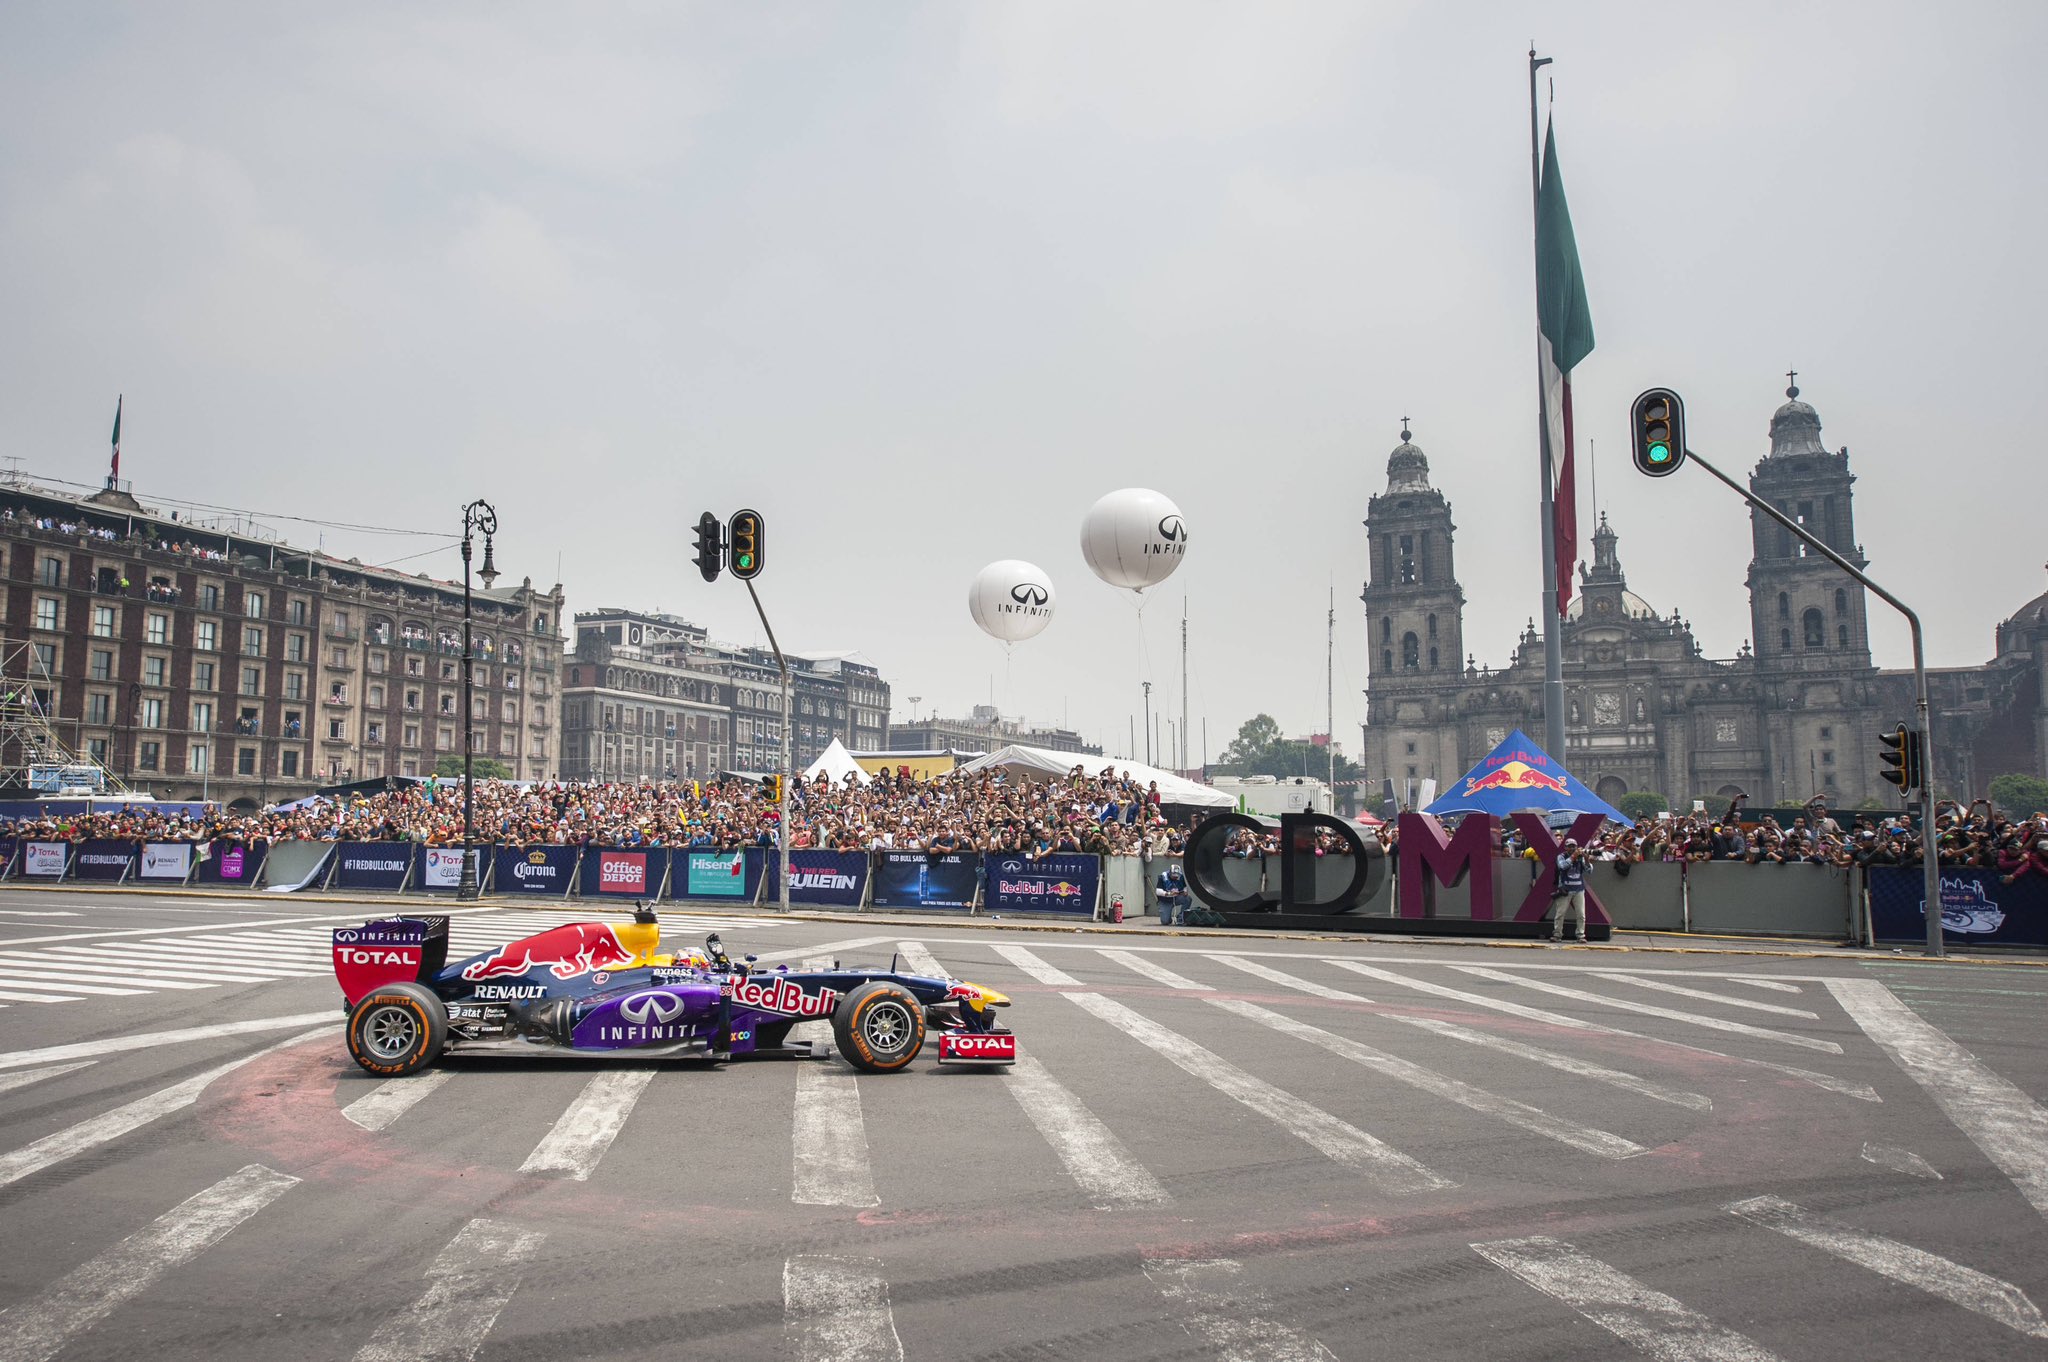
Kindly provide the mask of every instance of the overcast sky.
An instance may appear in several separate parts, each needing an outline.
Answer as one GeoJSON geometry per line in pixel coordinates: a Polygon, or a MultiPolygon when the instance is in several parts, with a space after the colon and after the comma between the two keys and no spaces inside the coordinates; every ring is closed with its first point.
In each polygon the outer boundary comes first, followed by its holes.
{"type": "MultiPolygon", "coordinates": [[[[769,525],[762,593],[786,647],[861,650],[926,714],[989,701],[1122,749],[1147,676],[1177,714],[1179,614],[1190,611],[1195,758],[1263,710],[1295,734],[1324,727],[1326,599],[1338,597],[1336,732],[1352,752],[1364,711],[1363,516],[1405,412],[1455,508],[1469,647],[1497,667],[1539,602],[1525,51],[1532,33],[1555,62],[1556,127],[1599,342],[1574,382],[1632,590],[1693,622],[1708,656],[1731,657],[1748,637],[1745,509],[1698,472],[1648,484],[1626,466],[1626,403],[1655,382],[1686,395],[1694,447],[1733,470],[1754,465],[1790,366],[1858,477],[1857,530],[1875,573],[1925,614],[1933,663],[1986,660],[1994,624],[2048,584],[2039,458],[2047,425],[2042,148],[2048,8],[2037,4],[1508,5],[1089,3],[198,6],[11,2],[0,9],[0,455],[43,479],[100,480],[116,393],[127,394],[123,474],[152,495],[453,535],[467,499],[495,501],[505,571],[567,586],[571,607],[664,608],[741,642],[761,638],[742,587],[696,578],[686,528],[700,510],[761,509],[769,525]],[[1135,484],[1176,498],[1191,532],[1186,562],[1144,611],[1087,573],[1077,530],[1096,496],[1135,484]],[[1053,625],[1006,658],[969,620],[967,584],[984,562],[1012,556],[1043,565],[1061,593],[1053,625]]],[[[451,577],[459,560],[435,543],[273,521],[292,540],[451,577]]],[[[1872,602],[1877,661],[1907,665],[1906,629],[1872,602]]]]}

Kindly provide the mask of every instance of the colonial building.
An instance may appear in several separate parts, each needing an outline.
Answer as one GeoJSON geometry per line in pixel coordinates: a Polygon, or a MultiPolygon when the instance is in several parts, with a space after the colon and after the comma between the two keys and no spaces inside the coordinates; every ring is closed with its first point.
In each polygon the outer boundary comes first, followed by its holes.
{"type": "MultiPolygon", "coordinates": [[[[121,782],[166,798],[206,798],[246,805],[303,795],[326,783],[430,773],[441,756],[461,756],[461,586],[296,549],[243,520],[228,528],[158,513],[115,487],[84,497],[18,484],[0,487],[0,551],[5,554],[6,590],[0,593],[0,626],[10,644],[28,643],[11,686],[26,685],[36,709],[59,741],[121,782]]],[[[562,587],[541,594],[526,580],[518,588],[474,591],[476,754],[500,759],[518,777],[539,778],[555,771],[554,693],[562,587]]],[[[18,767],[23,753],[10,750],[0,761],[18,767]]]]}
{"type": "Polygon", "coordinates": [[[941,750],[980,754],[1016,744],[1087,756],[1101,756],[1101,747],[1087,744],[1079,734],[1064,729],[1030,725],[1019,719],[1004,719],[994,706],[977,705],[965,719],[949,719],[936,716],[890,726],[887,739],[889,748],[902,751],[941,750]]]}
{"type": "MultiPolygon", "coordinates": [[[[1912,717],[1910,673],[1881,672],[1870,663],[1865,591],[1763,514],[1754,513],[1748,577],[1753,639],[1731,657],[1709,658],[1678,611],[1665,613],[1628,588],[1616,530],[1602,516],[1563,627],[1567,765],[1610,803],[1633,790],[1660,793],[1682,808],[1689,799],[1725,800],[1740,790],[1760,805],[1824,795],[1839,806],[1897,795],[1879,779],[1875,737],[1882,727],[1912,717]]],[[[1430,479],[1428,460],[1406,429],[1388,461],[1387,491],[1370,499],[1366,521],[1372,573],[1361,594],[1370,649],[1364,764],[1372,779],[1453,781],[1516,727],[1542,733],[1543,647],[1532,620],[1503,669],[1483,668],[1465,646],[1451,504],[1430,479]]],[[[2042,597],[1999,627],[1997,660],[1987,667],[1952,669],[1936,677],[1936,733],[1944,792],[1975,791],[2001,770],[2040,771],[2048,746],[2048,697],[2041,671],[2048,654],[2048,597],[2042,597]]],[[[1792,387],[1769,423],[1770,448],[1749,478],[1752,490],[1860,566],[1847,450],[1827,450],[1816,411],[1792,387]]]]}

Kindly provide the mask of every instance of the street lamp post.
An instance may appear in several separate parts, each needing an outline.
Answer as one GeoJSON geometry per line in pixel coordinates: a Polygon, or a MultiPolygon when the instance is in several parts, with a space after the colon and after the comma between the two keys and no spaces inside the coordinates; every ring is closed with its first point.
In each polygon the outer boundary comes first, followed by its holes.
{"type": "Polygon", "coordinates": [[[484,561],[478,571],[486,591],[491,588],[499,574],[493,562],[493,539],[497,526],[495,509],[481,499],[464,506],[461,554],[463,565],[463,642],[462,667],[464,722],[463,859],[457,893],[458,899],[477,899],[480,891],[473,841],[473,767],[474,745],[473,661],[471,569],[474,534],[481,533],[485,539],[484,561]]]}

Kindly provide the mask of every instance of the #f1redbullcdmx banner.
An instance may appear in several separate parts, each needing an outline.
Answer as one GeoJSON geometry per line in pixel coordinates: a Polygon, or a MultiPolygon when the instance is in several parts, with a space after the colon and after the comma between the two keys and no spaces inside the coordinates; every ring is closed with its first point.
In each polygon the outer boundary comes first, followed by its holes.
{"type": "Polygon", "coordinates": [[[125,840],[103,839],[89,839],[79,845],[74,870],[74,877],[81,880],[117,881],[124,878],[136,855],[136,844],[125,840]]]}
{"type": "Polygon", "coordinates": [[[922,851],[886,850],[876,853],[873,903],[880,908],[970,908],[973,903],[979,877],[979,857],[973,853],[930,854],[922,851]]]}
{"type": "Polygon", "coordinates": [[[335,853],[338,859],[333,880],[334,887],[345,889],[376,889],[397,891],[406,883],[412,860],[413,844],[401,842],[342,842],[337,845],[335,853]]]}
{"type": "Polygon", "coordinates": [[[992,913],[1024,911],[1092,916],[1097,901],[1100,881],[1100,859],[1089,855],[1052,855],[1033,860],[1018,854],[985,854],[987,882],[986,908],[992,913]]]}
{"type": "MultiPolygon", "coordinates": [[[[2033,874],[2006,885],[1996,871],[1956,867],[1940,871],[1940,908],[1945,942],[1957,945],[2048,945],[2048,882],[2033,874]]],[[[1868,871],[1873,935],[1881,941],[1925,941],[1923,870],[1918,868],[1873,867],[1868,871]]]]}

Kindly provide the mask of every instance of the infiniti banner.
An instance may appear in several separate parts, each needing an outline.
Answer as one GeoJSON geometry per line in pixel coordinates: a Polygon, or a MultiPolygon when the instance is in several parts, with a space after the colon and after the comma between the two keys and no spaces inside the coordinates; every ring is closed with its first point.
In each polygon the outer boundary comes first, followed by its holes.
{"type": "Polygon", "coordinates": [[[495,852],[493,891],[500,893],[550,894],[565,897],[570,887],[577,854],[577,847],[548,845],[524,848],[502,847],[495,852]]]}
{"type": "MultiPolygon", "coordinates": [[[[2048,882],[2031,875],[2006,884],[1996,871],[1949,867],[1940,871],[1940,907],[1945,941],[1953,945],[2048,945],[2048,882]]],[[[1868,872],[1873,935],[1880,941],[1925,941],[1923,872],[1920,868],[1872,867],[1868,872]]]]}
{"type": "Polygon", "coordinates": [[[990,912],[1039,912],[1092,916],[1098,899],[1101,871],[1099,858],[1089,855],[1052,855],[1033,860],[1019,855],[991,854],[984,857],[987,868],[987,907],[990,912]]]}
{"type": "Polygon", "coordinates": [[[980,857],[973,853],[932,854],[920,851],[886,850],[876,853],[873,902],[876,907],[899,908],[965,909],[972,906],[979,880],[980,857]]]}

